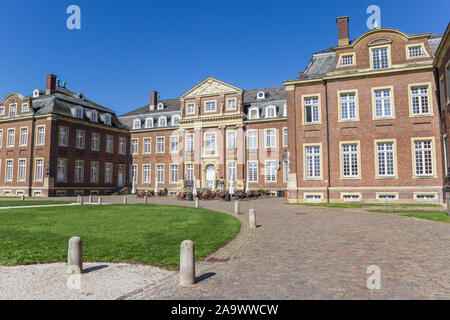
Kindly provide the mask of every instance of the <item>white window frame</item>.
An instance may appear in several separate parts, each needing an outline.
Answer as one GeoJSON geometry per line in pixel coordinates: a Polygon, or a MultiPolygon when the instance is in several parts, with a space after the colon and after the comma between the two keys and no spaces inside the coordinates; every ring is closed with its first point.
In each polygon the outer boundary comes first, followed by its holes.
{"type": "Polygon", "coordinates": [[[264,133],[265,141],[265,148],[267,149],[271,149],[276,148],[277,144],[277,130],[274,128],[267,128],[269,129],[265,129],[264,133]],[[268,134],[272,132],[273,132],[273,136],[268,134]],[[270,141],[270,145],[269,142],[269,140],[270,141]],[[269,139],[270,137],[270,140],[269,139]]]}
{"type": "Polygon", "coordinates": [[[252,107],[248,109],[248,116],[249,120],[256,120],[260,119],[259,108],[260,107],[252,107]],[[252,115],[252,111],[256,111],[256,116],[253,117],[252,115]]]}
{"type": "Polygon", "coordinates": [[[173,153],[178,153],[179,151],[179,136],[171,136],[170,139],[170,152],[173,153]]]}
{"type": "Polygon", "coordinates": [[[22,147],[26,147],[28,144],[28,127],[24,127],[20,128],[21,135],[20,136],[20,142],[19,146],[22,147]]]}
{"type": "Polygon", "coordinates": [[[372,47],[370,51],[371,57],[370,61],[372,70],[384,70],[389,69],[391,65],[390,56],[390,46],[379,46],[377,47],[372,47]],[[386,49],[386,66],[383,66],[383,58],[381,54],[381,50],[383,50],[386,49]],[[375,61],[376,55],[378,55],[378,58],[379,64],[375,64],[375,61]],[[379,54],[376,54],[376,52],[379,52],[379,54]]]}
{"type": "Polygon", "coordinates": [[[250,183],[258,183],[259,179],[259,162],[254,160],[247,162],[247,170],[248,174],[247,175],[249,182],[250,183]]]}
{"type": "Polygon", "coordinates": [[[8,128],[7,131],[7,147],[10,148],[14,147],[15,145],[15,128],[8,128]],[[12,131],[12,136],[11,134],[12,131]]]}
{"type": "Polygon", "coordinates": [[[361,150],[359,141],[346,141],[344,142],[340,142],[340,158],[341,166],[340,164],[341,170],[341,179],[361,179],[361,150]],[[344,151],[344,146],[356,146],[356,151],[352,150],[344,151]],[[347,175],[345,171],[346,161],[346,155],[348,159],[348,164],[349,172],[347,175]],[[354,157],[356,154],[356,170],[354,170],[355,161],[354,157]]]}
{"type": "Polygon", "coordinates": [[[410,114],[411,117],[432,116],[433,114],[433,108],[432,93],[431,95],[432,88],[431,83],[420,83],[416,84],[409,84],[408,87],[410,114]],[[426,100],[428,111],[424,113],[425,104],[426,100]],[[416,93],[412,92],[416,89],[420,89],[420,92],[416,93]],[[427,92],[425,93],[421,90],[426,89],[427,92]],[[416,109],[415,105],[415,101],[418,103],[416,109]]]}
{"type": "Polygon", "coordinates": [[[164,154],[165,152],[165,137],[156,137],[156,140],[157,154],[164,154]],[[161,142],[162,140],[162,144],[161,142]],[[162,145],[162,149],[161,147],[162,145]]]}
{"type": "Polygon", "coordinates": [[[170,184],[176,184],[178,183],[179,169],[179,165],[177,164],[170,164],[170,184]]]}
{"type": "Polygon", "coordinates": [[[275,183],[277,182],[277,178],[278,168],[279,164],[278,161],[272,160],[266,160],[265,163],[265,182],[268,183],[275,183]],[[273,172],[270,171],[274,170],[273,171],[273,172]]]}
{"type": "Polygon", "coordinates": [[[384,119],[395,119],[394,90],[392,86],[390,87],[382,87],[372,88],[373,115],[373,120],[384,119]],[[389,100],[389,104],[390,114],[387,114],[386,109],[387,103],[389,100]],[[379,105],[381,107],[381,115],[377,115],[377,110],[379,105]],[[389,96],[386,96],[386,91],[389,91],[389,96]],[[379,91],[381,95],[378,97],[376,96],[379,91]]]}
{"type": "Polygon", "coordinates": [[[134,119],[133,122],[133,129],[136,130],[141,129],[141,120],[139,119],[134,119]]]}
{"type": "Polygon", "coordinates": [[[205,101],[204,104],[204,111],[205,113],[209,113],[216,112],[217,110],[217,101],[213,100],[215,101],[205,101]],[[214,108],[210,108],[213,104],[214,108]]]}
{"type": "Polygon", "coordinates": [[[275,118],[277,117],[277,113],[276,106],[270,105],[265,108],[265,118],[275,118]]]}
{"type": "Polygon", "coordinates": [[[151,117],[149,117],[145,119],[145,128],[153,128],[154,126],[154,119],[151,117]]]}
{"type": "Polygon", "coordinates": [[[167,127],[167,117],[165,116],[161,116],[160,118],[159,116],[158,123],[158,127],[167,127]]]}
{"type": "Polygon", "coordinates": [[[227,109],[228,111],[232,110],[236,110],[237,108],[237,99],[235,98],[228,98],[227,101],[227,109]],[[231,104],[234,106],[230,107],[230,102],[234,102],[231,104]]]}
{"type": "Polygon", "coordinates": [[[258,131],[257,129],[247,130],[247,145],[248,149],[254,150],[258,149],[258,131]],[[253,135],[254,133],[254,136],[251,136],[253,135]],[[249,133],[252,133],[252,135],[251,134],[249,133]]]}
{"type": "Polygon", "coordinates": [[[144,138],[143,139],[143,154],[151,154],[151,149],[152,139],[150,137],[146,137],[144,138]]]}
{"type": "Polygon", "coordinates": [[[229,130],[226,132],[227,148],[229,150],[235,150],[236,148],[236,131],[234,130],[229,130]]]}
{"type": "Polygon", "coordinates": [[[186,152],[190,152],[194,151],[195,147],[195,145],[194,134],[187,134],[185,135],[186,143],[186,147],[185,145],[186,151],[186,152]]]}

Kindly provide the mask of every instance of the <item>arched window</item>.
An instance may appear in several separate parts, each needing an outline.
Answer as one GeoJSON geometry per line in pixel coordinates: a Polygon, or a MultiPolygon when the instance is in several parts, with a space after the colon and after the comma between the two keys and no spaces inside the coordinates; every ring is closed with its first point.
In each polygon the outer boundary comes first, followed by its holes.
{"type": "Polygon", "coordinates": [[[145,121],[145,128],[153,128],[154,121],[153,118],[149,117],[151,118],[146,118],[145,121]]]}
{"type": "Polygon", "coordinates": [[[158,121],[158,127],[163,127],[167,126],[167,117],[163,116],[159,118],[158,121]]]}
{"type": "Polygon", "coordinates": [[[249,116],[248,116],[250,120],[260,119],[259,118],[259,108],[257,107],[253,107],[249,109],[249,116]]]}
{"type": "Polygon", "coordinates": [[[133,129],[140,129],[141,127],[141,120],[139,119],[135,119],[133,122],[133,129]]]}
{"type": "Polygon", "coordinates": [[[275,118],[276,116],[276,107],[274,106],[268,106],[266,107],[265,118],[275,118]]]}

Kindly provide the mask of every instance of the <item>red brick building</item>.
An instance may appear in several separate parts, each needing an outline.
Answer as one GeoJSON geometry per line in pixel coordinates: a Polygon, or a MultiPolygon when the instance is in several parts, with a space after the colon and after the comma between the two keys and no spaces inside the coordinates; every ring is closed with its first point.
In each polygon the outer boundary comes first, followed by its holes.
{"type": "Polygon", "coordinates": [[[372,30],[349,42],[348,17],[337,18],[338,28],[338,46],[314,54],[306,70],[296,80],[285,81],[288,110],[289,149],[294,159],[291,163],[288,187],[289,202],[391,201],[409,202],[414,201],[442,201],[443,170],[439,103],[433,63],[440,36],[429,34],[406,34],[398,30],[385,28],[372,30]]]}
{"type": "Polygon", "coordinates": [[[0,106],[0,195],[16,195],[49,196],[85,194],[110,194],[126,186],[141,190],[167,189],[171,195],[190,188],[247,190],[265,189],[274,192],[287,189],[289,202],[343,202],[347,201],[382,202],[443,202],[443,185],[448,186],[448,155],[447,139],[449,128],[449,29],[444,36],[429,34],[407,34],[398,30],[385,28],[368,31],[353,41],[349,40],[348,17],[337,18],[338,30],[338,45],[314,54],[306,70],[296,79],[287,81],[281,87],[245,90],[212,78],[206,79],[176,99],[160,100],[156,91],[151,91],[149,104],[118,117],[112,111],[85,98],[83,94],[73,92],[60,85],[55,76],[49,74],[45,91],[36,90],[28,97],[13,93],[4,98],[0,106]]]}
{"type": "Polygon", "coordinates": [[[7,196],[25,195],[30,196],[57,196],[83,194],[111,194],[119,187],[127,185],[127,166],[130,162],[128,149],[129,141],[129,131],[118,121],[115,112],[86,99],[82,93],[75,93],[61,86],[54,75],[48,75],[46,91],[35,90],[30,98],[17,94],[10,94],[0,103],[0,194],[7,196]]]}

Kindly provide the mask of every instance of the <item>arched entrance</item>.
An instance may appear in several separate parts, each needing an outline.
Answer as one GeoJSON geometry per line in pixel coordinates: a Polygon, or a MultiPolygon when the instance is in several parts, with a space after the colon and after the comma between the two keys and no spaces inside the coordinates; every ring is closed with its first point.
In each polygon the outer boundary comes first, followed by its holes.
{"type": "Polygon", "coordinates": [[[208,165],[206,168],[206,188],[209,189],[215,189],[216,173],[214,165],[208,165]]]}

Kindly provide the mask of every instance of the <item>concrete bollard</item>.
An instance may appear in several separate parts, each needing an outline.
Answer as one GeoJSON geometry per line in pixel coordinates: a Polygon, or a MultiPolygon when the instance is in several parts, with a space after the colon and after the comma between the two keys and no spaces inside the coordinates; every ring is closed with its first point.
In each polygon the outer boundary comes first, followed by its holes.
{"type": "Polygon", "coordinates": [[[102,197],[99,197],[98,200],[98,204],[101,205],[102,205],[102,197]]]}
{"type": "Polygon", "coordinates": [[[80,199],[79,204],[82,205],[84,204],[84,200],[83,197],[80,197],[80,199]]]}
{"type": "Polygon", "coordinates": [[[77,197],[77,201],[80,205],[81,201],[81,198],[79,194],[77,197]]]}
{"type": "Polygon", "coordinates": [[[21,201],[24,201],[25,199],[25,197],[22,193],[21,197],[21,201]]]}
{"type": "Polygon", "coordinates": [[[194,201],[195,208],[199,208],[199,199],[197,196],[194,201]]]}
{"type": "Polygon", "coordinates": [[[249,223],[250,229],[255,229],[257,228],[256,219],[255,211],[254,209],[250,209],[249,212],[249,223]]]}
{"type": "Polygon", "coordinates": [[[92,204],[92,195],[89,195],[89,203],[92,204]]]}
{"type": "Polygon", "coordinates": [[[184,286],[195,285],[195,250],[193,241],[189,240],[186,240],[182,242],[180,249],[180,285],[184,286]]]}
{"type": "Polygon", "coordinates": [[[148,198],[146,195],[145,200],[145,204],[148,205],[148,198]]]}
{"type": "Polygon", "coordinates": [[[235,215],[239,215],[239,201],[235,201],[234,204],[234,213],[235,215]]]}
{"type": "Polygon", "coordinates": [[[83,270],[82,249],[82,241],[80,237],[73,237],[69,240],[68,249],[68,256],[67,269],[67,273],[72,274],[81,274],[83,270]]]}
{"type": "Polygon", "coordinates": [[[127,202],[127,197],[124,197],[123,201],[123,205],[124,203],[126,206],[127,202]]]}

